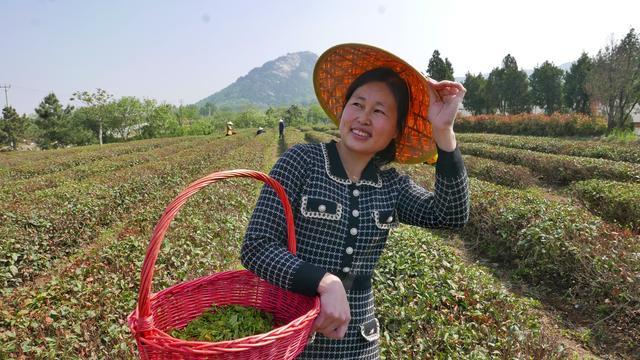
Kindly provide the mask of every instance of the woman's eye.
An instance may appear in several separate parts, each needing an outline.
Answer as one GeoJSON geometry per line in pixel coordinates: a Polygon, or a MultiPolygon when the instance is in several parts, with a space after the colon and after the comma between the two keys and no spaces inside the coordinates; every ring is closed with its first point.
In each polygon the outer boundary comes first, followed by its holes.
{"type": "Polygon", "coordinates": [[[359,108],[362,108],[362,104],[360,103],[355,102],[351,105],[353,105],[359,108]]]}
{"type": "Polygon", "coordinates": [[[383,114],[381,115],[386,115],[386,114],[383,110],[379,109],[376,109],[375,112],[378,113],[383,114]]]}

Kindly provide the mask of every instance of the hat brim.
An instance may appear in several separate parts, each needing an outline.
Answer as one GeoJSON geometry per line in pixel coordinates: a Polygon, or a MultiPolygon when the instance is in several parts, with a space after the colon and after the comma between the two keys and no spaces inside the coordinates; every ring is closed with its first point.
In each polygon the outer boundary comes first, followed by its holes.
{"type": "Polygon", "coordinates": [[[432,129],[427,117],[430,101],[428,84],[426,78],[410,65],[396,56],[384,50],[364,44],[347,43],[335,46],[325,51],[318,59],[315,66],[313,77],[314,89],[320,105],[335,124],[339,126],[341,113],[344,105],[346,93],[351,83],[360,75],[366,71],[381,67],[391,68],[406,81],[409,89],[410,101],[405,127],[401,136],[396,139],[396,162],[409,164],[426,162],[435,163],[437,159],[437,148],[432,136],[432,129]]]}

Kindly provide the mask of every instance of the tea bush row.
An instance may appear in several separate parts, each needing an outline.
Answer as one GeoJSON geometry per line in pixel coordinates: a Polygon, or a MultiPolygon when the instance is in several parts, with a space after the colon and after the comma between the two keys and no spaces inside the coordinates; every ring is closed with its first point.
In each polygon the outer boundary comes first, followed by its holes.
{"type": "Polygon", "coordinates": [[[559,114],[557,113],[549,116],[542,114],[493,115],[463,116],[456,119],[454,128],[457,133],[491,133],[517,135],[560,137],[581,136],[599,136],[605,134],[607,127],[606,120],[602,117],[593,117],[582,114],[559,114]]]}
{"type": "Polygon", "coordinates": [[[640,184],[636,183],[624,183],[612,181],[598,180],[587,180],[574,183],[569,187],[573,192],[587,207],[592,212],[607,220],[612,221],[640,233],[640,184]]]}
{"type": "Polygon", "coordinates": [[[571,182],[596,178],[613,180],[625,182],[640,182],[640,164],[588,158],[549,154],[527,150],[517,149],[478,143],[459,143],[460,148],[463,154],[493,159],[510,164],[525,166],[542,176],[544,182],[565,185],[571,182]]]}
{"type": "Polygon", "coordinates": [[[546,153],[585,157],[606,159],[616,161],[623,161],[635,163],[640,163],[640,148],[639,144],[615,144],[604,141],[565,139],[542,137],[487,134],[459,133],[456,137],[460,143],[482,143],[546,153]]]}

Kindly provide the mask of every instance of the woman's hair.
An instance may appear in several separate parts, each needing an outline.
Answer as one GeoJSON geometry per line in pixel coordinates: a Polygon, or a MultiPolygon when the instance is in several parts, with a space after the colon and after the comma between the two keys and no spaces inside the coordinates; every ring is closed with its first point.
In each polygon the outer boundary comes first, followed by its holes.
{"type": "MultiPolygon", "coordinates": [[[[349,87],[346,93],[343,106],[343,109],[355,91],[360,87],[371,82],[381,82],[385,83],[393,95],[397,105],[397,123],[398,137],[401,136],[405,125],[409,107],[409,97],[410,99],[409,89],[406,83],[394,70],[384,67],[373,69],[363,73],[354,80],[349,87]]],[[[379,167],[387,164],[395,160],[396,144],[396,140],[392,139],[388,146],[384,149],[375,154],[374,159],[375,164],[379,167]]]]}

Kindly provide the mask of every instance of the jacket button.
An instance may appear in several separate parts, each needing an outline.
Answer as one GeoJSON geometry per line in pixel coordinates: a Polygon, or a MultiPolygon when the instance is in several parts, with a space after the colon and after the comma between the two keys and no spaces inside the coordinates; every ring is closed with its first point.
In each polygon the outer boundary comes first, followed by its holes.
{"type": "Polygon", "coordinates": [[[353,193],[353,196],[358,197],[360,195],[360,191],[358,189],[354,189],[352,193],[353,193]]]}
{"type": "Polygon", "coordinates": [[[358,231],[356,228],[351,228],[350,230],[350,234],[353,235],[357,235],[358,231]]]}
{"type": "Polygon", "coordinates": [[[391,223],[393,221],[393,217],[391,216],[390,215],[387,219],[387,223],[391,223]]]}
{"type": "Polygon", "coordinates": [[[319,205],[318,210],[318,211],[322,213],[326,211],[326,206],[324,205],[319,205]]]}
{"type": "Polygon", "coordinates": [[[353,209],[352,214],[354,217],[358,217],[359,216],[359,212],[358,210],[354,210],[353,209]]]}
{"type": "Polygon", "coordinates": [[[351,269],[349,267],[345,267],[341,270],[345,273],[348,273],[351,269]]]}
{"type": "Polygon", "coordinates": [[[347,247],[345,250],[346,253],[350,255],[353,254],[353,248],[351,247],[347,247]]]}

